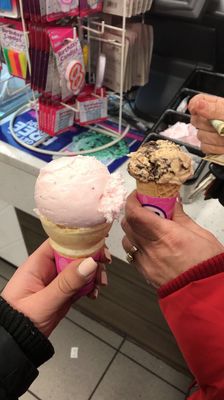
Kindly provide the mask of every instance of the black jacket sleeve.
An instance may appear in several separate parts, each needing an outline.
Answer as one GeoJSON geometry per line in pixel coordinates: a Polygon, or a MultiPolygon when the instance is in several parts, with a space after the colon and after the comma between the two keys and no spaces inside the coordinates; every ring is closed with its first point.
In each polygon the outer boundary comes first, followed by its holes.
{"type": "Polygon", "coordinates": [[[20,348],[16,343],[12,337],[4,328],[0,327],[0,387],[3,394],[0,398],[13,400],[24,394],[37,376],[38,376],[38,372],[36,368],[32,363],[25,355],[20,348]]]}
{"type": "Polygon", "coordinates": [[[54,350],[51,344],[48,340],[34,325],[27,317],[13,309],[5,300],[0,297],[0,400],[16,400],[26,392],[38,375],[38,367],[52,357],[54,353],[54,350]]]}

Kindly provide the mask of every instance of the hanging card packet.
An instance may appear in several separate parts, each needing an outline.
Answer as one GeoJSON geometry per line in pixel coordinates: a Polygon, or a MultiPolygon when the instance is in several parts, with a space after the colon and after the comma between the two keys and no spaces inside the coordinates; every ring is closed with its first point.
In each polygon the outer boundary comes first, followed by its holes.
{"type": "Polygon", "coordinates": [[[84,126],[95,123],[105,121],[108,117],[108,103],[105,88],[96,88],[92,85],[86,85],[83,90],[77,98],[76,107],[79,111],[76,115],[76,121],[79,125],[84,126]]]}
{"type": "Polygon", "coordinates": [[[47,21],[50,21],[57,20],[64,17],[65,15],[74,16],[78,16],[79,14],[79,1],[77,0],[46,0],[46,7],[47,21]]]}
{"type": "MultiPolygon", "coordinates": [[[[102,43],[102,51],[105,55],[107,60],[107,66],[105,74],[104,85],[115,92],[120,92],[121,88],[121,61],[122,51],[121,47],[115,45],[109,42],[102,43]]],[[[102,38],[109,41],[113,41],[121,42],[121,35],[117,34],[116,35],[109,32],[106,32],[102,38]]],[[[129,40],[125,37],[124,71],[125,71],[124,76],[125,77],[126,70],[127,66],[127,62],[129,50],[129,40]]]]}
{"type": "Polygon", "coordinates": [[[103,0],[80,0],[80,16],[82,17],[90,15],[96,13],[102,12],[103,8],[103,0]]]}
{"type": "Polygon", "coordinates": [[[51,136],[55,136],[65,132],[74,125],[74,121],[75,113],[74,111],[64,106],[59,103],[50,101],[48,100],[44,100],[40,98],[39,101],[39,128],[44,132],[51,136]]]}
{"type": "Polygon", "coordinates": [[[22,25],[20,22],[15,22],[12,27],[10,26],[3,26],[1,30],[1,44],[3,51],[5,61],[9,71],[11,75],[24,79],[26,79],[28,70],[27,65],[28,67],[26,52],[26,40],[25,36],[23,32],[22,25]]]}
{"type": "MultiPolygon", "coordinates": [[[[104,0],[103,11],[105,13],[122,16],[124,13],[124,4],[125,4],[124,0],[104,0]]],[[[133,3],[138,0],[127,0],[126,5],[126,17],[131,17],[133,12],[133,3]]]]}
{"type": "Polygon", "coordinates": [[[23,8],[23,14],[25,19],[30,19],[30,13],[29,0],[23,0],[22,4],[23,8]]]}
{"type": "Polygon", "coordinates": [[[2,16],[12,18],[19,18],[19,8],[17,2],[17,0],[0,0],[0,16],[2,16]]]}
{"type": "Polygon", "coordinates": [[[27,9],[29,8],[29,19],[32,20],[30,21],[35,23],[42,22],[46,22],[46,0],[26,0],[25,3],[27,2],[29,4],[25,5],[26,10],[27,9]]]}
{"type": "Polygon", "coordinates": [[[59,75],[59,79],[61,90],[61,97],[62,101],[66,101],[70,99],[74,96],[77,96],[81,91],[85,84],[85,74],[84,61],[82,49],[80,42],[75,29],[71,28],[56,28],[51,30],[50,37],[51,45],[54,52],[58,71],[59,75]]]}

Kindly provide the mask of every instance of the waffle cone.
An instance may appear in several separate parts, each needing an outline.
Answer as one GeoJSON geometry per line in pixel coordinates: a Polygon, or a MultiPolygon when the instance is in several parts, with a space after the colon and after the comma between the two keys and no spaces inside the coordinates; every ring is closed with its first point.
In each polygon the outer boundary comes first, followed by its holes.
{"type": "Polygon", "coordinates": [[[151,197],[160,198],[172,198],[177,196],[179,192],[180,189],[180,185],[170,184],[158,184],[155,182],[151,181],[147,183],[136,181],[137,185],[137,192],[151,197]]]}
{"type": "Polygon", "coordinates": [[[42,216],[40,218],[43,227],[50,239],[50,243],[53,249],[60,254],[65,257],[72,258],[82,258],[87,257],[92,255],[98,251],[104,246],[106,238],[111,228],[112,224],[110,223],[106,223],[98,225],[91,227],[84,227],[86,228],[79,227],[69,228],[60,226],[53,223],[42,216]]]}

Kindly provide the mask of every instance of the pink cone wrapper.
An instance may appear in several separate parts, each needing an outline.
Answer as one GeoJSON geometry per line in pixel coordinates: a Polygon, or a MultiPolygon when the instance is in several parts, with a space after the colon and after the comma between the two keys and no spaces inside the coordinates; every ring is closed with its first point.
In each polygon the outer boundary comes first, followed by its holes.
{"type": "Polygon", "coordinates": [[[142,205],[145,208],[163,218],[168,219],[172,219],[175,206],[177,198],[176,197],[172,198],[157,198],[141,194],[142,193],[137,193],[137,197],[139,201],[142,205]]]}
{"type": "MultiPolygon", "coordinates": [[[[71,262],[75,261],[75,259],[62,256],[62,255],[55,251],[54,252],[55,260],[57,272],[58,274],[62,272],[71,262]]],[[[87,295],[92,292],[95,286],[95,276],[92,281],[91,281],[82,288],[74,297],[74,301],[75,301],[87,295]]],[[[96,262],[100,262],[102,257],[102,254],[99,250],[93,257],[93,258],[96,262]]]]}

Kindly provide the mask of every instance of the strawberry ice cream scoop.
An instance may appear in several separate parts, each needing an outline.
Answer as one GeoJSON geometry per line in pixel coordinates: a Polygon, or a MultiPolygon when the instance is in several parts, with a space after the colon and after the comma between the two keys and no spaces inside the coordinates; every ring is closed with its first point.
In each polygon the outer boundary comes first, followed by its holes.
{"type": "Polygon", "coordinates": [[[111,222],[118,217],[125,201],[126,193],[121,176],[118,174],[110,174],[106,166],[104,165],[94,157],[82,156],[76,156],[74,157],[64,157],[53,161],[45,167],[41,169],[40,174],[37,180],[35,190],[36,213],[43,216],[55,224],[65,227],[73,228],[76,227],[89,227],[106,222],[111,222]]]}

